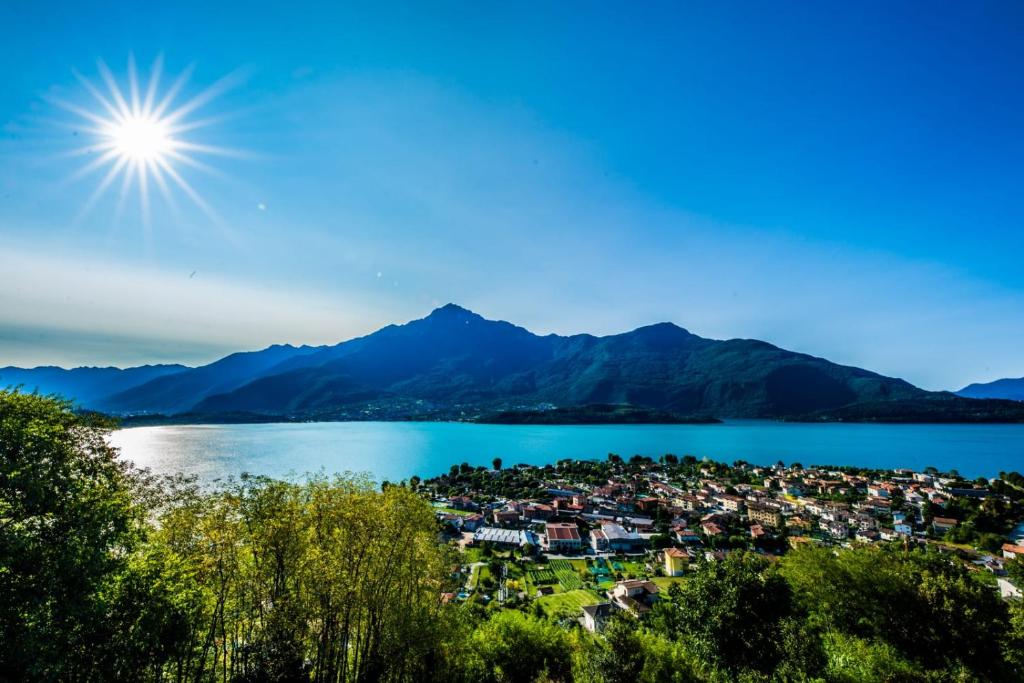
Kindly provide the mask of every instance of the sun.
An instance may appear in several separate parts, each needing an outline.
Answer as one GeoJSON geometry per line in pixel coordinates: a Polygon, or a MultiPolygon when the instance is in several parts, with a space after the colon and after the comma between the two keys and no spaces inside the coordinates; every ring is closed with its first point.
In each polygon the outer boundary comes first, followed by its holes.
{"type": "Polygon", "coordinates": [[[91,104],[84,105],[61,99],[52,99],[56,104],[82,118],[90,141],[74,154],[94,157],[71,177],[76,180],[106,169],[80,215],[86,214],[115,182],[120,179],[119,211],[133,185],[137,188],[143,222],[148,225],[150,218],[150,187],[155,186],[169,205],[176,206],[173,194],[180,191],[213,220],[219,220],[215,213],[192,184],[184,177],[183,168],[208,172],[214,170],[198,158],[204,155],[242,156],[239,151],[189,140],[190,134],[222,119],[216,117],[196,118],[194,114],[237,81],[237,73],[221,79],[181,104],[176,101],[190,79],[192,68],[187,69],[162,89],[163,57],[156,58],[144,88],[138,76],[134,58],[129,56],[126,90],[103,61],[97,63],[102,86],[76,72],[75,76],[91,98],[91,104]]]}
{"type": "Polygon", "coordinates": [[[109,127],[106,133],[120,159],[137,163],[158,162],[167,158],[169,152],[174,149],[174,141],[170,134],[168,125],[164,121],[151,117],[134,115],[109,127]]]}

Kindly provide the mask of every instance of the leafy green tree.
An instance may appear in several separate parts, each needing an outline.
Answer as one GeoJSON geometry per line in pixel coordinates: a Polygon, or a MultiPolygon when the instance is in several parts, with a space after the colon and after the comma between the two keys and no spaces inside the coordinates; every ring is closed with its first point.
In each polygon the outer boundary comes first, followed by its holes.
{"type": "Polygon", "coordinates": [[[612,619],[606,627],[602,635],[589,644],[585,643],[577,658],[577,680],[605,683],[681,683],[701,680],[695,671],[696,667],[683,645],[643,627],[628,618],[612,619]]]}
{"type": "Polygon", "coordinates": [[[789,554],[783,561],[781,571],[793,588],[798,601],[809,613],[812,624],[825,631],[838,632],[862,639],[887,643],[905,657],[925,668],[952,669],[962,665],[984,677],[1000,677],[1004,669],[1000,649],[1008,627],[1007,609],[995,592],[969,576],[962,566],[944,555],[882,547],[862,547],[837,553],[821,548],[805,548],[789,554]]]}
{"type": "Polygon", "coordinates": [[[76,413],[68,401],[15,391],[0,391],[0,644],[0,669],[12,680],[136,680],[174,650],[181,627],[173,614],[165,619],[160,612],[174,610],[157,579],[162,573],[158,563],[132,562],[133,554],[145,540],[146,510],[136,501],[143,479],[120,460],[104,438],[113,424],[96,416],[76,413]],[[121,645],[122,628],[136,639],[121,645]]]}
{"type": "Polygon", "coordinates": [[[473,633],[470,643],[473,660],[472,665],[476,680],[497,683],[529,683],[535,681],[572,681],[572,641],[569,632],[551,622],[515,611],[503,611],[490,618],[473,633]]]}
{"type": "MultiPolygon", "coordinates": [[[[1009,665],[1019,672],[1024,670],[1024,600],[1013,600],[1009,606],[1009,625],[1003,648],[1004,657],[1009,665]]],[[[1017,559],[1017,563],[1022,562],[1017,559]]]]}
{"type": "Polygon", "coordinates": [[[833,631],[824,638],[827,661],[827,680],[837,683],[916,683],[922,680],[920,668],[906,658],[894,647],[882,641],[858,638],[833,631]]]}
{"type": "Polygon", "coordinates": [[[1024,587],[1024,560],[1020,559],[1016,559],[1006,562],[1005,567],[1009,579],[1015,583],[1018,586],[1024,587]]]}
{"type": "Polygon", "coordinates": [[[717,667],[734,672],[747,670],[768,674],[774,671],[784,655],[782,627],[794,614],[789,585],[764,559],[749,553],[732,553],[722,562],[702,562],[682,586],[674,583],[665,600],[656,607],[653,624],[659,632],[687,643],[699,657],[717,667]]]}
{"type": "Polygon", "coordinates": [[[503,463],[502,458],[496,456],[492,461],[492,465],[494,470],[501,470],[503,463]]]}

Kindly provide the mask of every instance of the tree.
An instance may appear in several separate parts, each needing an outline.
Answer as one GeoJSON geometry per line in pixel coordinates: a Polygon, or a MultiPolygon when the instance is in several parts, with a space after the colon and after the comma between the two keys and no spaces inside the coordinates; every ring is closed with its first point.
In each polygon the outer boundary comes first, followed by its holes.
{"type": "Polygon", "coordinates": [[[0,669],[13,680],[132,680],[177,648],[176,636],[181,635],[170,600],[156,580],[163,572],[158,558],[134,563],[134,553],[145,541],[146,510],[136,501],[144,483],[104,440],[113,423],[96,416],[76,413],[68,401],[15,391],[0,391],[0,643],[0,669]],[[120,641],[124,629],[139,637],[124,646],[120,641]]]}
{"type": "Polygon", "coordinates": [[[1024,559],[1015,559],[1005,563],[1005,568],[1009,577],[1016,585],[1024,587],[1024,559]]]}
{"type": "Polygon", "coordinates": [[[843,683],[915,683],[922,680],[920,668],[906,658],[895,648],[883,641],[858,638],[832,631],[824,639],[827,662],[827,680],[843,683]]]}
{"type": "Polygon", "coordinates": [[[413,681],[444,677],[449,658],[452,615],[438,597],[453,586],[450,550],[437,540],[435,516],[429,504],[406,487],[392,486],[379,492],[367,478],[319,477],[297,484],[260,477],[245,477],[225,489],[199,495],[193,504],[172,506],[162,517],[154,541],[185,563],[200,597],[189,621],[189,647],[170,668],[186,680],[288,681],[293,680],[413,681]]]}
{"type": "Polygon", "coordinates": [[[951,669],[962,665],[986,678],[998,678],[1003,673],[1000,649],[1008,628],[1008,611],[995,592],[969,576],[963,566],[940,554],[883,547],[862,547],[835,553],[825,549],[807,547],[791,553],[783,560],[781,570],[793,588],[797,601],[808,611],[812,624],[823,630],[839,632],[858,638],[889,643],[903,656],[928,669],[951,669]]]}
{"type": "Polygon", "coordinates": [[[494,470],[501,470],[503,463],[502,458],[496,456],[492,461],[492,465],[494,470]]]}
{"type": "Polygon", "coordinates": [[[720,562],[702,562],[683,585],[673,584],[666,599],[656,605],[653,625],[659,632],[687,643],[697,656],[720,668],[736,673],[747,670],[770,674],[780,662],[783,654],[783,645],[780,635],[787,620],[794,616],[790,589],[786,582],[764,559],[749,553],[735,552],[720,562]]]}
{"type": "Polygon", "coordinates": [[[515,611],[502,611],[479,626],[473,634],[470,643],[475,669],[475,680],[497,683],[514,683],[538,681],[572,681],[571,639],[568,632],[552,622],[515,611]]]}
{"type": "MultiPolygon", "coordinates": [[[[1024,669],[1024,601],[1016,600],[1009,605],[1009,627],[1003,647],[1004,657],[1010,666],[1019,671],[1024,669]]],[[[1016,563],[1021,563],[1021,560],[1016,560],[1016,563]]]]}
{"type": "Polygon", "coordinates": [[[610,621],[605,628],[601,637],[593,641],[583,643],[577,656],[576,680],[604,683],[682,683],[701,680],[695,673],[696,666],[685,647],[626,618],[618,618],[610,621]]]}

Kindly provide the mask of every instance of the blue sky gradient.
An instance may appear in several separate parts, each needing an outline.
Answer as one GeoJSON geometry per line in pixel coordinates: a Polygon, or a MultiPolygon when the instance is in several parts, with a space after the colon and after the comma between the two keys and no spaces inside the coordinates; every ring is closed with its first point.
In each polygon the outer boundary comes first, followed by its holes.
{"type": "Polygon", "coordinates": [[[447,300],[539,331],[612,333],[666,319],[709,337],[752,337],[896,376],[934,390],[1024,373],[1024,207],[1024,6],[1019,3],[663,3],[515,4],[445,3],[289,6],[285,3],[12,3],[0,10],[0,365],[201,363],[230,351],[280,342],[330,343],[426,313],[447,300]],[[244,150],[240,157],[204,158],[217,173],[180,169],[220,216],[215,222],[179,194],[176,209],[156,199],[148,228],[131,192],[120,209],[114,191],[81,216],[101,174],[66,182],[83,161],[66,155],[80,140],[53,98],[90,102],[73,70],[97,81],[98,57],[123,79],[129,53],[145,72],[160,53],[170,75],[196,64],[183,100],[231,73],[235,85],[195,113],[218,121],[193,133],[196,141],[244,150]]]}

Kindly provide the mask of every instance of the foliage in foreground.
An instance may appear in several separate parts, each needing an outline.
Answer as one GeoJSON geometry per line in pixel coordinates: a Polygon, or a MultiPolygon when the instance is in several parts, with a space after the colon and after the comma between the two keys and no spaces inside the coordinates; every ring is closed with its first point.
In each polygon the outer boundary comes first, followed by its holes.
{"type": "Polygon", "coordinates": [[[648,619],[615,619],[600,636],[522,612],[446,604],[441,595],[457,586],[456,557],[439,541],[432,508],[406,486],[388,486],[382,492],[360,477],[314,478],[298,484],[250,476],[207,492],[180,481],[155,480],[126,466],[103,439],[109,424],[54,399],[0,391],[0,679],[24,681],[491,681],[704,682],[733,681],[959,681],[1020,680],[1024,657],[1024,605],[1002,603],[994,592],[942,555],[877,548],[833,552],[814,548],[797,551],[774,563],[752,554],[733,553],[725,562],[702,564],[684,583],[673,586],[648,619]]]}
{"type": "Polygon", "coordinates": [[[251,477],[206,494],[183,483],[150,481],[123,465],[102,438],[109,425],[73,413],[66,403],[8,392],[0,395],[0,518],[0,668],[14,680],[356,680],[425,680],[444,673],[449,622],[440,601],[453,567],[449,549],[437,543],[434,513],[416,494],[400,486],[377,492],[368,481],[352,477],[316,478],[300,485],[251,477]]]}

